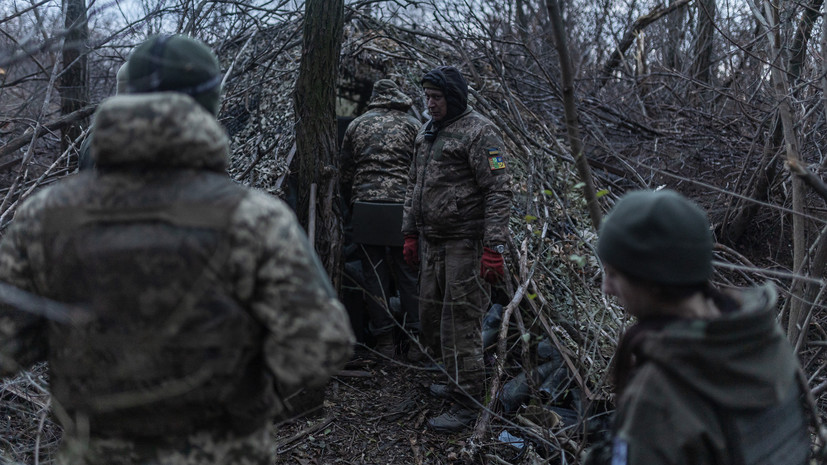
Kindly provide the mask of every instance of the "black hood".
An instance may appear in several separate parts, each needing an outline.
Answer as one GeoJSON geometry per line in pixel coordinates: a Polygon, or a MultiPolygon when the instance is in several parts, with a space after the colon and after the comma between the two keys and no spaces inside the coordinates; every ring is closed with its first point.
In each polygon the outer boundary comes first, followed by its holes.
{"type": "Polygon", "coordinates": [[[462,114],[467,109],[467,101],[468,87],[467,82],[458,69],[450,66],[442,66],[434,69],[427,73],[422,79],[421,84],[428,82],[436,86],[442,91],[445,96],[447,104],[447,111],[446,120],[450,120],[462,114]]]}

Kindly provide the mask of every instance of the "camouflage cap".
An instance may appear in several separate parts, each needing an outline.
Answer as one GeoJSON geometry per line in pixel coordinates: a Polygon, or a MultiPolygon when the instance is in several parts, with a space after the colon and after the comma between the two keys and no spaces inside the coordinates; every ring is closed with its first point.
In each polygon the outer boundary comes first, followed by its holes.
{"type": "Polygon", "coordinates": [[[188,94],[214,115],[218,112],[220,92],[221,74],[217,58],[207,46],[199,41],[183,35],[158,35],[150,38],[136,48],[128,60],[128,80],[127,93],[141,93],[165,91],[175,91],[188,94]]]}
{"type": "Polygon", "coordinates": [[[623,196],[607,216],[600,227],[597,253],[602,261],[630,276],[661,284],[684,285],[705,283],[711,276],[713,240],[707,215],[700,206],[672,190],[634,191],[623,196]]]}

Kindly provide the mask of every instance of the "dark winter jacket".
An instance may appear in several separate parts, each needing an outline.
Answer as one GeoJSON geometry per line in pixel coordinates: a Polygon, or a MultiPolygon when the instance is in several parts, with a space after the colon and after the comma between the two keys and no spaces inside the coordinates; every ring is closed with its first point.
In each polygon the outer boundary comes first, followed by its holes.
{"type": "Polygon", "coordinates": [[[415,159],[410,170],[402,228],[404,234],[421,234],[430,240],[459,239],[467,238],[483,240],[485,246],[506,244],[509,236],[508,225],[512,195],[503,142],[495,125],[478,112],[468,109],[452,121],[443,122],[434,139],[429,141],[425,134],[429,129],[428,125],[424,126],[416,138],[415,159]]]}
{"type": "Polygon", "coordinates": [[[736,465],[805,465],[809,441],[798,379],[798,361],[776,322],[774,288],[769,285],[743,291],[737,297],[740,309],[712,320],[675,320],[661,329],[641,333],[632,347],[637,361],[631,378],[618,399],[611,465],[736,465]]]}

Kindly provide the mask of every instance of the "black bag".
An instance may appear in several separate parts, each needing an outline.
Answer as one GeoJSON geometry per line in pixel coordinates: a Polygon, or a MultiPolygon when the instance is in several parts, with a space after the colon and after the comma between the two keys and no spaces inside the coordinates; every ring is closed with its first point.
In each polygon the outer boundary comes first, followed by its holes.
{"type": "Polygon", "coordinates": [[[399,247],[403,247],[404,239],[401,231],[403,212],[403,204],[397,203],[361,202],[354,202],[352,217],[353,233],[353,242],[361,244],[399,247]]]}

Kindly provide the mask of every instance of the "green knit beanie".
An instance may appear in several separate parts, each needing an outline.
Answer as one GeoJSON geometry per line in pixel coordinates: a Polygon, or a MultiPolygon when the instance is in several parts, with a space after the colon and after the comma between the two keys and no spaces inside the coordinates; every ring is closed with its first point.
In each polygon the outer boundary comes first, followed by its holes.
{"type": "Polygon", "coordinates": [[[711,276],[713,241],[707,216],[703,209],[677,192],[670,190],[654,191],[634,191],[624,195],[606,217],[600,227],[597,253],[601,260],[629,276],[661,284],[684,285],[705,283],[711,276]]]}
{"type": "Polygon", "coordinates": [[[123,94],[127,92],[128,78],[127,64],[125,61],[120,67],[117,72],[116,77],[116,94],[123,94]]]}
{"type": "Polygon", "coordinates": [[[152,37],[134,49],[127,62],[128,83],[127,93],[142,93],[166,91],[175,91],[188,94],[214,115],[218,114],[220,93],[221,74],[217,58],[207,46],[199,41],[183,35],[161,35],[152,37]]]}

